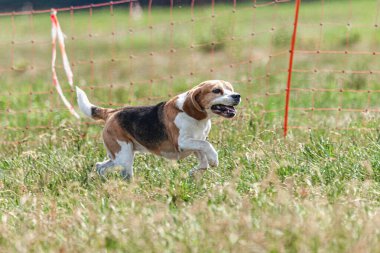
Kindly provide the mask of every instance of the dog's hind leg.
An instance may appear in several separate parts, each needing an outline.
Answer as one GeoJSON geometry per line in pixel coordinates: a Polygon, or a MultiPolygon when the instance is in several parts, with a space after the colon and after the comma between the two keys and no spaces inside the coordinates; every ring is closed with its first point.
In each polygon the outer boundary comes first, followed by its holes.
{"type": "Polygon", "coordinates": [[[124,179],[131,179],[133,176],[133,164],[134,154],[133,143],[131,142],[121,141],[117,141],[121,148],[119,152],[115,154],[114,164],[117,166],[122,166],[121,175],[124,179]]]}
{"type": "Polygon", "coordinates": [[[109,167],[114,166],[121,166],[122,168],[121,174],[125,180],[133,177],[133,169],[134,149],[134,145],[132,141],[126,136],[118,124],[114,123],[117,121],[107,121],[103,133],[103,142],[106,148],[109,157],[112,161],[112,166],[110,161],[110,163],[105,163],[105,166],[109,167]]]}

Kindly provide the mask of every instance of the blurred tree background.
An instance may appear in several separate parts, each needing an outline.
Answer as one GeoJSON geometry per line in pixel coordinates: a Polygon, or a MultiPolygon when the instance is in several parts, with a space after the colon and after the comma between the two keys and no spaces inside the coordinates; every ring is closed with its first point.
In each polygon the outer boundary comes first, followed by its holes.
{"type": "MultiPolygon", "coordinates": [[[[65,7],[87,5],[93,3],[93,4],[107,2],[112,0],[52,0],[48,1],[44,0],[0,0],[0,12],[36,10],[46,9],[53,8],[60,8],[65,7]]],[[[186,6],[191,4],[191,0],[173,0],[174,6],[186,6]]],[[[153,5],[170,6],[170,0],[152,0],[153,5]]],[[[196,5],[211,4],[212,0],[195,0],[196,5]]],[[[234,0],[215,0],[215,3],[219,3],[232,4],[234,0]]],[[[143,6],[148,6],[149,0],[134,0],[143,6]]],[[[246,2],[253,2],[253,0],[235,0],[239,3],[246,2]]],[[[262,3],[267,2],[273,0],[256,0],[257,3],[262,3]]],[[[317,0],[304,0],[301,2],[308,2],[315,1],[317,0]]]]}
{"type": "MultiPolygon", "coordinates": [[[[48,1],[44,0],[0,0],[0,11],[10,11],[33,10],[39,10],[43,9],[56,8],[85,5],[93,3],[94,4],[99,3],[111,1],[109,0],[52,0],[48,1]]],[[[189,5],[191,2],[191,0],[173,0],[174,6],[189,5]]],[[[170,0],[153,0],[153,5],[157,5],[170,6],[170,0]]],[[[212,0],[195,0],[197,5],[202,4],[210,4],[212,0]]],[[[234,0],[215,0],[216,3],[232,3],[234,0]]],[[[143,6],[148,5],[149,0],[137,0],[143,6]]],[[[249,0],[238,0],[238,2],[249,2],[249,0]]]]}

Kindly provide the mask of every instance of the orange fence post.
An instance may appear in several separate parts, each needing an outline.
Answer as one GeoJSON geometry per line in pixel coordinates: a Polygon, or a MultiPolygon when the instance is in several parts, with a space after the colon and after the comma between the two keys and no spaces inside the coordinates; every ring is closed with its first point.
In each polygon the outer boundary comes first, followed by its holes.
{"type": "Polygon", "coordinates": [[[291,42],[291,46],[289,60],[288,75],[287,79],[286,98],[285,105],[284,126],[284,137],[288,136],[287,135],[288,127],[288,115],[289,109],[290,91],[292,74],[294,51],[295,46],[296,38],[298,23],[299,9],[301,1],[302,0],[296,0],[295,11],[294,26],[292,38],[291,42]]]}

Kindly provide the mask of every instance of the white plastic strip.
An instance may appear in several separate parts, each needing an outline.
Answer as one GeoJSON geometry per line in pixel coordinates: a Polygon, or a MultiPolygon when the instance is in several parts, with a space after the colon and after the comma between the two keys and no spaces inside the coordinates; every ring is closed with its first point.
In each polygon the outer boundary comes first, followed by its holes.
{"type": "Polygon", "coordinates": [[[64,69],[69,83],[72,88],[73,84],[73,74],[71,70],[70,65],[65,49],[64,39],[64,35],[60,27],[57,16],[56,17],[57,11],[53,8],[51,13],[52,29],[52,73],[53,85],[55,86],[58,93],[66,107],[67,107],[72,115],[79,119],[79,116],[74,109],[74,108],[66,98],[63,93],[57,77],[55,66],[56,58],[56,43],[58,38],[58,41],[62,57],[64,69]]]}

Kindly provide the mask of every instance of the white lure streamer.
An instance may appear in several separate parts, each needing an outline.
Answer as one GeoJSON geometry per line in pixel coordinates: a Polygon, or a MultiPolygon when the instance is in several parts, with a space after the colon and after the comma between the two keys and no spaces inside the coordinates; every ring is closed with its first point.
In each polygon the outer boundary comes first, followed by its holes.
{"type": "Polygon", "coordinates": [[[73,75],[68,58],[66,53],[64,41],[64,35],[60,27],[57,16],[57,11],[53,8],[51,13],[52,29],[52,74],[53,84],[66,107],[67,107],[72,115],[79,119],[80,117],[78,113],[74,109],[74,108],[66,98],[63,93],[57,77],[55,66],[56,58],[56,43],[58,38],[58,41],[62,57],[64,69],[70,86],[73,87],[73,75]]]}

